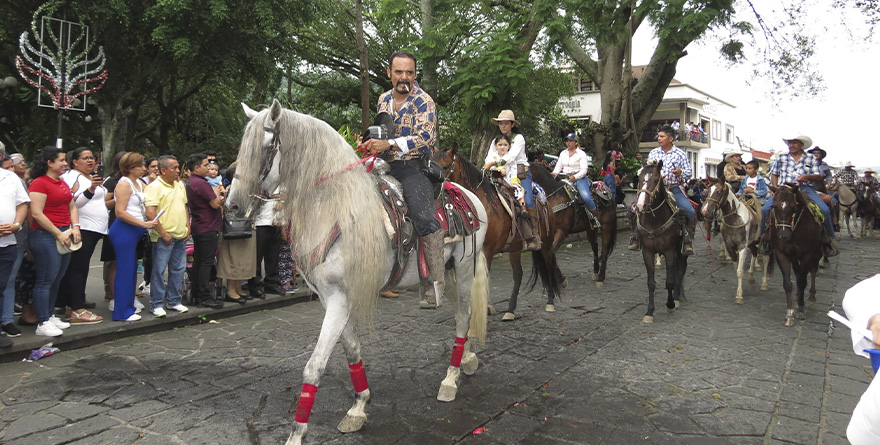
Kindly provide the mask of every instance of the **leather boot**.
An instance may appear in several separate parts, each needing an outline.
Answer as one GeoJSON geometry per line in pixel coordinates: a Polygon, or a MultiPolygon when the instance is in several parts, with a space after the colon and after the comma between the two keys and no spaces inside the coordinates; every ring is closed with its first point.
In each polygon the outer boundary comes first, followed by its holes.
{"type": "Polygon", "coordinates": [[[525,218],[522,217],[518,219],[519,228],[525,243],[524,250],[537,251],[541,249],[541,240],[539,236],[535,236],[535,232],[537,232],[538,222],[537,209],[528,209],[525,218]]]}
{"type": "Polygon", "coordinates": [[[685,221],[685,232],[683,235],[683,241],[682,252],[686,257],[694,254],[693,246],[693,242],[696,226],[696,218],[690,218],[684,215],[685,221]]]}
{"type": "Polygon", "coordinates": [[[429,276],[424,287],[426,288],[423,298],[420,302],[420,308],[427,309],[433,309],[440,306],[445,292],[445,269],[444,246],[443,238],[444,234],[442,229],[421,238],[424,244],[429,276]]]}
{"type": "Polygon", "coordinates": [[[636,225],[636,221],[635,214],[631,213],[628,213],[630,223],[631,233],[630,244],[628,249],[632,251],[640,251],[640,243],[637,232],[636,225]]]}
{"type": "Polygon", "coordinates": [[[594,209],[587,209],[589,214],[591,215],[591,227],[595,230],[600,230],[601,228],[601,224],[599,218],[598,208],[594,209]]]}

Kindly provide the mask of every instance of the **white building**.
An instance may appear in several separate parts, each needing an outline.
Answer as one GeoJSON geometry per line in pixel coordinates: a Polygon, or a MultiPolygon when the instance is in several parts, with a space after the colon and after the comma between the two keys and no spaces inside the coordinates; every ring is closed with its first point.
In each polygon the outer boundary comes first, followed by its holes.
{"type": "MultiPolygon", "coordinates": [[[[675,144],[687,152],[692,164],[695,177],[715,176],[715,167],[722,159],[722,153],[727,149],[743,150],[738,138],[733,118],[735,109],[734,105],[693,86],[673,79],[665,92],[662,102],[641,134],[639,147],[644,156],[656,146],[656,133],[660,126],[678,121],[680,125],[680,135],[675,144]],[[685,128],[688,121],[703,129],[706,134],[701,134],[698,130],[688,133],[685,128]]],[[[564,113],[572,119],[581,119],[601,122],[600,94],[596,85],[587,78],[573,78],[576,93],[570,97],[562,98],[559,103],[564,113]]],[[[644,72],[645,66],[633,67],[633,76],[637,78],[644,72]]]]}

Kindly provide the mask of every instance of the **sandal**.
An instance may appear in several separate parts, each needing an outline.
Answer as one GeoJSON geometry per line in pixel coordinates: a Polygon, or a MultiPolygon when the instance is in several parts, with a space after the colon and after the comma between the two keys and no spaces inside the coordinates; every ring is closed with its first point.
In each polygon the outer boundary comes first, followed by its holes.
{"type": "Polygon", "coordinates": [[[78,311],[73,311],[70,316],[70,323],[80,325],[91,324],[95,324],[99,323],[103,321],[103,317],[95,314],[85,309],[82,309],[78,311]]]}

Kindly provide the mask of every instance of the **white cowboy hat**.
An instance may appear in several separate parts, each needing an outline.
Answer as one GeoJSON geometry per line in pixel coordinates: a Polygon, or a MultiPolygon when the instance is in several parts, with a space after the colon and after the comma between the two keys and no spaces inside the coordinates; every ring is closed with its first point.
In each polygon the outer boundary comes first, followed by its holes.
{"type": "Polygon", "coordinates": [[[843,166],[846,167],[854,167],[854,165],[851,161],[847,161],[845,165],[843,166]]]}
{"type": "Polygon", "coordinates": [[[514,111],[507,109],[506,110],[502,110],[499,114],[497,118],[492,118],[491,121],[492,123],[497,125],[499,121],[510,121],[514,123],[514,125],[520,124],[516,121],[514,111]]]}
{"type": "Polygon", "coordinates": [[[787,143],[788,141],[795,140],[801,141],[803,145],[803,149],[806,150],[812,146],[813,142],[811,138],[807,136],[801,135],[800,136],[792,137],[789,138],[783,137],[783,140],[787,143]]]}
{"type": "Polygon", "coordinates": [[[874,174],[875,172],[871,169],[869,168],[863,171],[865,172],[862,173],[869,173],[874,174]]]}
{"type": "Polygon", "coordinates": [[[742,152],[735,150],[729,150],[724,152],[724,160],[726,161],[730,159],[731,157],[736,156],[742,156],[742,152]]]}

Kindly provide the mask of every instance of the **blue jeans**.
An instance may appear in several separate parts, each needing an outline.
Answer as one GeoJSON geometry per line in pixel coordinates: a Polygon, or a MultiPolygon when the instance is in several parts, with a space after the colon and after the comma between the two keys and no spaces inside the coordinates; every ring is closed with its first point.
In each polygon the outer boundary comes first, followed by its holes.
{"type": "Polygon", "coordinates": [[[522,186],[524,190],[524,197],[525,203],[527,208],[531,209],[535,209],[533,182],[531,170],[526,172],[526,178],[520,180],[522,186]]]}
{"type": "MultiPolygon", "coordinates": [[[[819,196],[813,187],[801,186],[800,190],[806,193],[812,202],[818,206],[824,217],[825,230],[831,240],[835,238],[835,232],[833,228],[833,224],[829,208],[819,196]]],[[[766,231],[766,222],[768,221],[769,213],[774,201],[774,197],[770,196],[762,208],[762,221],[760,233],[763,236],[766,231]]]]}
{"type": "Polygon", "coordinates": [[[25,251],[25,247],[16,245],[16,257],[11,270],[5,289],[2,294],[3,298],[3,302],[0,314],[0,325],[14,322],[15,283],[15,281],[20,267],[24,257],[25,251]]]}
{"type": "Polygon", "coordinates": [[[586,207],[590,210],[596,209],[596,204],[592,199],[590,190],[591,182],[589,178],[585,176],[585,177],[573,182],[578,191],[580,196],[585,203],[586,207]]]}
{"type": "MultiPolygon", "coordinates": [[[[38,323],[46,322],[53,314],[59,286],[69,264],[71,255],[69,254],[62,255],[58,253],[55,236],[40,227],[30,233],[28,239],[29,246],[35,259],[35,271],[36,279],[33,294],[33,303],[37,313],[38,323]]],[[[69,226],[57,227],[64,232],[69,226]]]]}
{"type": "Polygon", "coordinates": [[[616,182],[613,175],[611,174],[606,174],[603,179],[606,186],[611,192],[612,198],[616,199],[616,182]]]}
{"type": "Polygon", "coordinates": [[[180,292],[183,281],[186,264],[186,239],[173,239],[170,245],[160,238],[152,243],[153,265],[150,289],[150,308],[162,308],[163,302],[167,300],[169,306],[180,304],[182,298],[180,292]],[[168,276],[167,285],[164,279],[164,274],[167,267],[168,276]]]}
{"type": "Polygon", "coordinates": [[[671,186],[670,189],[680,209],[688,218],[692,219],[696,217],[696,212],[689,199],[684,192],[684,190],[679,186],[671,186]]]}
{"type": "MultiPolygon", "coordinates": [[[[4,247],[0,247],[0,293],[3,297],[3,308],[7,307],[7,301],[9,308],[8,313],[11,323],[12,319],[12,315],[14,299],[14,276],[11,271],[15,268],[16,262],[20,263],[17,259],[19,250],[16,245],[11,245],[4,247]],[[9,285],[9,276],[13,277],[13,283],[12,287],[13,291],[11,297],[7,297],[7,292],[5,292],[9,285]]],[[[7,313],[4,309],[4,315],[7,313]]]]}

